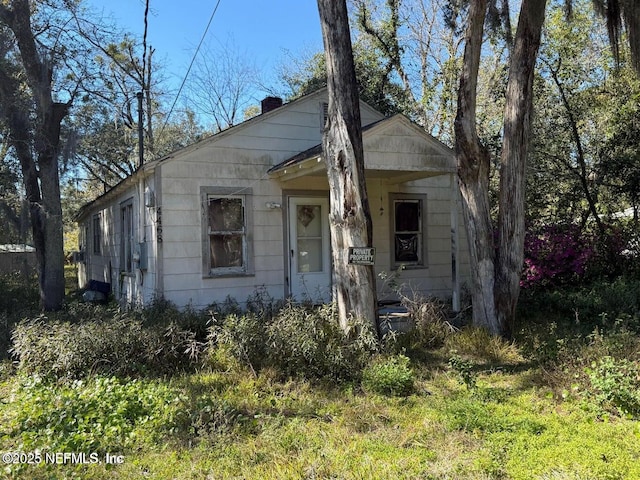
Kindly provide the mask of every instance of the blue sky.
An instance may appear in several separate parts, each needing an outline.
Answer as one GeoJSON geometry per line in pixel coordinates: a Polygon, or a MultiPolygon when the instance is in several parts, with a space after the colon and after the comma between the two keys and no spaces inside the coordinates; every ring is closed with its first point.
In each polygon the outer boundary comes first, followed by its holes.
{"type": "MultiPolygon", "coordinates": [[[[320,51],[323,47],[316,0],[221,0],[207,34],[207,40],[225,43],[231,38],[238,46],[237,51],[248,56],[263,74],[263,84],[275,85],[276,68],[291,56],[296,57],[307,51],[320,51]]],[[[171,86],[180,84],[218,0],[150,0],[150,10],[148,32],[148,44],[156,48],[155,59],[165,62],[171,86]]],[[[142,36],[145,0],[87,0],[90,6],[114,20],[117,25],[127,31],[142,36]]]]}

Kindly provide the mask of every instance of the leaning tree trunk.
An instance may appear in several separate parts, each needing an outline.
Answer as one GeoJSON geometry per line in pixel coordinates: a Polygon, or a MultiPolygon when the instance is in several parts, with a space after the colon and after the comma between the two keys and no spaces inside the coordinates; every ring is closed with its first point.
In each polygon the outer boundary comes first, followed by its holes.
{"type": "Polygon", "coordinates": [[[496,286],[495,291],[498,322],[502,334],[509,334],[515,318],[515,311],[518,299],[524,258],[526,160],[528,149],[532,110],[534,72],[545,15],[546,0],[523,0],[513,49],[510,60],[509,76],[506,93],[500,176],[498,233],[498,251],[496,271],[496,286]]]}
{"type": "Polygon", "coordinates": [[[470,4],[468,25],[465,36],[465,48],[458,97],[457,113],[454,125],[455,131],[455,146],[458,168],[458,176],[463,202],[470,252],[471,270],[473,286],[472,291],[473,323],[499,335],[500,331],[495,310],[494,290],[495,268],[495,251],[493,239],[493,228],[490,214],[489,185],[490,158],[489,153],[479,140],[476,128],[476,95],[478,74],[482,45],[484,23],[487,5],[487,0],[478,0],[470,4]]]}
{"type": "Polygon", "coordinates": [[[359,103],[346,5],[345,0],[318,0],[318,5],[325,49],[329,100],[328,109],[328,119],[323,136],[323,146],[330,192],[330,223],[333,264],[333,281],[334,299],[337,303],[340,322],[343,329],[348,329],[348,318],[353,317],[368,320],[377,328],[377,300],[375,278],[373,266],[348,264],[348,247],[370,247],[372,243],[372,225],[364,174],[364,160],[359,103]]]}

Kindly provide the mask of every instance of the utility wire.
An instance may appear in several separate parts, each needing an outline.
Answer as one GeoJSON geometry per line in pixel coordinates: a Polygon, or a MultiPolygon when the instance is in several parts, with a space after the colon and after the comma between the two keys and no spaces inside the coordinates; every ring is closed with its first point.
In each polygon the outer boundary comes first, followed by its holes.
{"type": "Polygon", "coordinates": [[[218,0],[211,15],[207,25],[198,45],[191,60],[190,64],[180,86],[170,110],[160,131],[160,135],[168,123],[170,117],[174,109],[180,95],[185,85],[186,81],[196,59],[200,49],[206,37],[214,17],[220,4],[221,0],[218,0]]]}

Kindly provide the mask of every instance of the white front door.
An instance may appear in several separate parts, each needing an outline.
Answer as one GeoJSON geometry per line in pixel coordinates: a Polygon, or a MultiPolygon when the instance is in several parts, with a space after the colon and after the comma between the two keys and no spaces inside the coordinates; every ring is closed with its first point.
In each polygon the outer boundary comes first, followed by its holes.
{"type": "Polygon", "coordinates": [[[331,272],[329,226],[329,199],[317,197],[289,197],[288,205],[289,219],[290,291],[291,297],[296,301],[311,301],[315,303],[331,301],[331,272]]]}

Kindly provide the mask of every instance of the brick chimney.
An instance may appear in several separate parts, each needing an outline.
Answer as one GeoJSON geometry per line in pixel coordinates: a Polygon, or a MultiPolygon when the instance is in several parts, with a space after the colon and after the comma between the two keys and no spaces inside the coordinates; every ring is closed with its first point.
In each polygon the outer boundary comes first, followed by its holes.
{"type": "Polygon", "coordinates": [[[261,101],[261,112],[263,114],[276,109],[282,106],[283,102],[282,98],[269,96],[261,101]]]}

